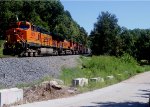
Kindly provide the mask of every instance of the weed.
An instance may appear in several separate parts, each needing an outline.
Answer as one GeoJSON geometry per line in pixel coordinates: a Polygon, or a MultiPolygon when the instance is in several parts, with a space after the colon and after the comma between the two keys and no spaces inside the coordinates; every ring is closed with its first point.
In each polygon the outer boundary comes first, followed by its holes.
{"type": "Polygon", "coordinates": [[[99,82],[95,83],[89,82],[88,86],[83,87],[79,87],[79,89],[81,92],[95,89],[107,86],[112,84],[117,83],[123,80],[127,79],[132,76],[138,73],[139,73],[150,70],[150,67],[148,66],[140,66],[136,60],[134,58],[127,54],[124,54],[124,55],[120,57],[108,56],[96,56],[88,57],[80,56],[80,59],[82,62],[80,66],[81,67],[79,67],[68,69],[63,68],[63,71],[61,76],[60,77],[60,78],[65,81],[63,82],[67,85],[71,85],[72,79],[76,78],[80,78],[82,77],[90,79],[91,78],[96,77],[100,77],[104,78],[105,81],[103,82],[99,82]],[[111,75],[115,77],[112,79],[108,79],[107,76],[111,76],[111,75]]]}
{"type": "Polygon", "coordinates": [[[3,55],[3,48],[4,40],[0,40],[0,57],[4,56],[3,55]]]}

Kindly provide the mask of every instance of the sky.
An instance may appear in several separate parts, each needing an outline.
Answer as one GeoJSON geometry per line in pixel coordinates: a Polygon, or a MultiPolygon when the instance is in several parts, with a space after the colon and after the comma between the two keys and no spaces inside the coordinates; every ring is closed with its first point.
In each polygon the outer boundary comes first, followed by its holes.
{"type": "Polygon", "coordinates": [[[106,12],[107,11],[112,14],[115,14],[118,20],[118,24],[123,27],[125,27],[129,29],[136,29],[134,28],[146,29],[150,28],[150,0],[111,0],[60,0],[64,7],[64,9],[69,11],[70,12],[73,19],[90,34],[91,31],[94,27],[94,23],[98,22],[97,21],[97,17],[101,14],[102,11],[106,12]]]}

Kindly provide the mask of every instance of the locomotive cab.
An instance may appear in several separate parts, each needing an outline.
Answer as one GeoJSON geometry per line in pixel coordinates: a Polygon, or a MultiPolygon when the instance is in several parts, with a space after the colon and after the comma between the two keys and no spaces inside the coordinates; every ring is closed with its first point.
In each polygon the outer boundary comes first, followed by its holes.
{"type": "Polygon", "coordinates": [[[3,54],[5,55],[10,54],[20,54],[22,50],[23,47],[25,48],[25,44],[27,39],[27,36],[26,35],[28,30],[30,30],[31,26],[32,25],[28,22],[24,21],[19,21],[21,22],[11,23],[10,22],[9,28],[6,32],[6,41],[4,45],[4,46],[3,54]],[[23,44],[24,46],[22,46],[23,44]]]}

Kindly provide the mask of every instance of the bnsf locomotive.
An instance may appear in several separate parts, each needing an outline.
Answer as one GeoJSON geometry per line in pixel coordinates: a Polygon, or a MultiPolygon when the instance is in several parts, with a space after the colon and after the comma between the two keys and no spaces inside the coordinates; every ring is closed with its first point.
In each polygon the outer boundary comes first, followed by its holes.
{"type": "Polygon", "coordinates": [[[25,21],[20,21],[10,25],[9,29],[6,32],[6,41],[4,45],[3,54],[6,55],[10,54],[11,55],[28,56],[48,55],[52,55],[71,54],[83,54],[87,52],[87,48],[83,45],[70,40],[66,40],[66,39],[52,33],[51,33],[44,29],[40,27],[34,25],[29,22],[25,21]]]}

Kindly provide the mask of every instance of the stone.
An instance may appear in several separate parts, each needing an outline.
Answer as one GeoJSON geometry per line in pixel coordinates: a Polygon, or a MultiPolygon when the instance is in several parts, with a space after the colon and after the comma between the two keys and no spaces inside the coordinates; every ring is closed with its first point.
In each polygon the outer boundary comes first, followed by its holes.
{"type": "Polygon", "coordinates": [[[64,85],[64,81],[59,79],[53,79],[53,81],[55,81],[60,85],[64,85]]]}
{"type": "Polygon", "coordinates": [[[51,81],[45,81],[41,83],[41,86],[47,90],[51,90],[51,87],[57,90],[63,89],[62,88],[62,86],[58,84],[58,82],[53,80],[51,81]]]}
{"type": "Polygon", "coordinates": [[[58,82],[57,82],[53,80],[49,82],[51,86],[54,85],[58,85],[58,82]]]}
{"type": "Polygon", "coordinates": [[[49,85],[50,83],[50,81],[45,81],[41,83],[40,86],[46,88],[48,83],[49,85]]]}
{"type": "Polygon", "coordinates": [[[62,89],[62,86],[58,84],[58,82],[53,80],[51,81],[50,82],[50,86],[55,89],[58,90],[62,89]]]}

